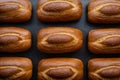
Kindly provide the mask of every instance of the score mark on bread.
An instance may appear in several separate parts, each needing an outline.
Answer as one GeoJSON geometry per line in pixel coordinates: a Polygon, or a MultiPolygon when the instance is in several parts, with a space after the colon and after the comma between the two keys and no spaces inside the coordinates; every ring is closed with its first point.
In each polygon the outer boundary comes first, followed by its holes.
{"type": "Polygon", "coordinates": [[[25,71],[21,68],[13,66],[7,66],[1,67],[0,65],[0,80],[1,78],[6,80],[7,79],[11,80],[16,79],[20,77],[25,75],[25,71]]]}
{"type": "Polygon", "coordinates": [[[96,72],[102,77],[107,78],[119,78],[120,76],[120,67],[118,66],[108,66],[110,67],[105,67],[103,70],[102,68],[98,71],[100,72],[96,72]]]}
{"type": "Polygon", "coordinates": [[[103,44],[107,46],[113,47],[114,46],[119,46],[120,44],[120,36],[112,36],[110,37],[109,37],[102,41],[101,44],[103,44]]]}
{"type": "Polygon", "coordinates": [[[22,40],[21,37],[20,37],[16,35],[4,35],[6,36],[2,35],[4,36],[0,36],[0,44],[3,45],[7,45],[16,43],[21,40],[22,40]]]}
{"type": "Polygon", "coordinates": [[[15,4],[0,4],[0,13],[9,12],[7,11],[12,11],[16,10],[20,8],[21,7],[15,4]]]}
{"type": "Polygon", "coordinates": [[[120,6],[116,5],[108,5],[103,7],[102,7],[99,11],[104,14],[107,15],[116,15],[120,14],[120,6]]]}
{"type": "Polygon", "coordinates": [[[105,80],[110,79],[115,80],[119,80],[120,76],[120,66],[107,66],[109,67],[104,67],[99,69],[94,72],[89,73],[89,75],[91,79],[92,80],[96,79],[105,80]]]}
{"type": "Polygon", "coordinates": [[[59,12],[70,9],[71,7],[72,9],[72,5],[68,4],[70,3],[62,2],[56,2],[52,3],[53,2],[49,3],[43,6],[43,10],[50,12],[59,12]]]}
{"type": "Polygon", "coordinates": [[[50,69],[46,74],[51,77],[57,79],[63,79],[71,77],[74,73],[70,68],[57,68],[55,69],[50,69]]]}
{"type": "Polygon", "coordinates": [[[47,40],[48,43],[55,44],[60,44],[67,43],[73,40],[73,37],[65,34],[54,34],[56,35],[52,34],[54,35],[49,36],[47,40]]]}

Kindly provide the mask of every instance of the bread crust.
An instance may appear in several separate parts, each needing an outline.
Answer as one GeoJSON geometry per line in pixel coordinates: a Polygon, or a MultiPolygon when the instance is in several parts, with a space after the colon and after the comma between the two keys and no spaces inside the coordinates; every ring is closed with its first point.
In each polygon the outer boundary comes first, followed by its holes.
{"type": "Polygon", "coordinates": [[[38,0],[37,9],[37,16],[40,21],[45,22],[63,22],[74,21],[80,19],[80,18],[82,15],[82,4],[80,0],[38,0]]]}
{"type": "Polygon", "coordinates": [[[0,57],[0,79],[3,80],[29,80],[32,76],[32,61],[30,59],[21,57],[0,57]]]}
{"type": "Polygon", "coordinates": [[[120,29],[118,28],[109,28],[105,29],[106,28],[102,29],[98,29],[92,30],[89,32],[88,41],[88,47],[91,52],[97,54],[119,54],[120,52],[120,29]]]}
{"type": "Polygon", "coordinates": [[[31,46],[31,32],[23,28],[13,27],[0,27],[0,52],[8,52],[12,53],[21,52],[28,50],[31,46]]]}
{"type": "Polygon", "coordinates": [[[89,79],[92,80],[119,80],[120,78],[120,58],[94,58],[96,59],[91,59],[88,63],[88,70],[89,72],[88,71],[89,79]]]}
{"type": "Polygon", "coordinates": [[[29,20],[30,20],[32,12],[32,6],[30,0],[0,0],[0,22],[11,22],[9,23],[13,22],[11,23],[20,22],[25,22],[29,20]]]}
{"type": "Polygon", "coordinates": [[[88,5],[88,21],[92,23],[107,24],[113,24],[118,23],[119,25],[120,21],[120,1],[118,0],[90,0],[89,4],[88,5]]]}
{"type": "Polygon", "coordinates": [[[83,74],[83,65],[82,61],[74,58],[50,58],[48,59],[44,59],[39,62],[38,67],[38,80],[56,80],[60,79],[69,80],[82,80],[83,74]]]}
{"type": "Polygon", "coordinates": [[[75,28],[65,27],[50,27],[46,28],[40,29],[37,35],[37,46],[40,51],[51,54],[57,54],[73,52],[79,50],[82,46],[82,32],[79,30],[75,28]]]}

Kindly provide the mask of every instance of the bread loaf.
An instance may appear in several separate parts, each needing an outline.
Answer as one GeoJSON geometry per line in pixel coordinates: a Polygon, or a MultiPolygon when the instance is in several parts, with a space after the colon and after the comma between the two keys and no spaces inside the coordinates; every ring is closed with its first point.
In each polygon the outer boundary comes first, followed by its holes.
{"type": "Polygon", "coordinates": [[[38,69],[38,80],[82,80],[83,74],[83,65],[82,61],[77,59],[71,58],[51,58],[49,59],[44,59],[39,62],[38,69]]]}
{"type": "Polygon", "coordinates": [[[32,6],[30,0],[0,0],[0,22],[23,22],[27,21],[31,18],[32,6]]]}
{"type": "Polygon", "coordinates": [[[0,27],[0,52],[13,52],[11,53],[18,52],[22,52],[28,50],[31,46],[31,35],[30,31],[27,30],[22,28],[12,27],[0,27]]]}
{"type": "Polygon", "coordinates": [[[109,24],[120,23],[120,0],[90,0],[88,7],[88,18],[89,22],[96,23],[109,24]]]}
{"type": "Polygon", "coordinates": [[[32,63],[30,59],[21,57],[0,57],[0,80],[30,80],[30,79],[32,75],[32,63]]]}
{"type": "Polygon", "coordinates": [[[39,50],[46,53],[50,53],[54,54],[63,53],[73,52],[80,49],[82,46],[82,32],[79,30],[75,28],[65,27],[47,27],[49,28],[44,28],[39,31],[37,37],[37,46],[39,50]]]}
{"type": "Polygon", "coordinates": [[[37,16],[40,21],[47,22],[64,22],[77,20],[81,17],[82,13],[82,2],[81,4],[80,0],[38,0],[37,9],[37,16]]]}
{"type": "Polygon", "coordinates": [[[94,59],[91,59],[88,64],[88,66],[89,76],[90,80],[120,80],[120,58],[98,58],[94,59]]]}
{"type": "Polygon", "coordinates": [[[88,40],[89,38],[88,43],[88,47],[91,52],[97,54],[119,54],[120,52],[120,29],[118,28],[108,28],[106,29],[99,29],[91,30],[89,33],[89,35],[88,40]]]}

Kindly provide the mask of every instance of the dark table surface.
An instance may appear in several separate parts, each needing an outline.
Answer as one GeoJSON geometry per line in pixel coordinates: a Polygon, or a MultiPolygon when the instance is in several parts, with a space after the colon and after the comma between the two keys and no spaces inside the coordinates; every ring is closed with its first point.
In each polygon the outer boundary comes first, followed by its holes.
{"type": "Polygon", "coordinates": [[[87,41],[88,32],[93,29],[100,28],[120,27],[120,24],[112,25],[104,25],[96,24],[92,24],[87,21],[87,5],[89,1],[90,0],[81,0],[83,5],[83,14],[80,20],[78,21],[63,23],[43,23],[39,21],[38,20],[36,16],[36,8],[37,0],[31,0],[33,6],[32,17],[30,21],[23,23],[11,23],[13,24],[7,23],[0,23],[0,26],[15,26],[27,29],[31,31],[32,35],[32,46],[28,51],[19,53],[0,53],[0,57],[26,57],[31,59],[33,63],[33,75],[31,79],[32,80],[37,80],[37,69],[38,63],[41,59],[46,58],[64,57],[77,58],[82,60],[84,64],[84,76],[83,80],[88,80],[88,77],[87,72],[88,74],[87,68],[87,64],[89,59],[94,58],[101,58],[106,57],[104,58],[115,57],[120,57],[120,55],[97,55],[90,53],[87,46],[88,40],[87,41]],[[82,48],[78,51],[73,53],[64,54],[58,55],[59,54],[55,55],[45,54],[39,51],[38,50],[36,46],[37,40],[36,38],[38,30],[41,30],[39,29],[47,27],[49,26],[65,26],[74,27],[80,29],[83,33],[84,35],[83,44],[82,48]]]}

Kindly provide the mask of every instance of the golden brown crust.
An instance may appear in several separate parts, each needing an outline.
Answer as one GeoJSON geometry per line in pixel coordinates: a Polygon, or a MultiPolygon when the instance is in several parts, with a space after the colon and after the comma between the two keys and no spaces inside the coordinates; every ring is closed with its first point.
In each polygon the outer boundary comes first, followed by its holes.
{"type": "Polygon", "coordinates": [[[27,58],[17,57],[0,57],[0,80],[29,80],[32,76],[32,64],[31,60],[27,58]]]}
{"type": "Polygon", "coordinates": [[[27,21],[31,18],[32,6],[30,0],[0,0],[0,22],[23,22],[27,21]]]}
{"type": "Polygon", "coordinates": [[[38,67],[38,80],[56,80],[60,79],[65,80],[82,80],[83,74],[83,65],[82,61],[77,59],[71,58],[52,58],[48,59],[44,59],[39,62],[38,67]]]}
{"type": "Polygon", "coordinates": [[[77,20],[81,17],[82,13],[82,2],[81,4],[80,0],[38,0],[37,11],[37,16],[40,21],[47,22],[64,22],[77,20]]]}
{"type": "Polygon", "coordinates": [[[57,53],[55,54],[60,53],[64,53],[73,52],[81,48],[82,46],[82,32],[79,30],[74,28],[64,27],[47,27],[49,28],[44,28],[39,31],[37,37],[38,42],[37,40],[37,46],[40,51],[47,53],[54,53],[52,54],[57,53]]]}
{"type": "Polygon", "coordinates": [[[109,28],[107,29],[99,29],[91,30],[89,33],[89,35],[88,40],[89,38],[88,46],[89,50],[93,53],[98,54],[113,54],[120,53],[120,29],[118,28],[109,28]]]}
{"type": "Polygon", "coordinates": [[[95,59],[91,59],[88,63],[89,76],[90,80],[119,80],[120,78],[120,58],[97,58],[95,59]]]}
{"type": "Polygon", "coordinates": [[[88,7],[88,20],[93,23],[102,23],[107,24],[120,23],[120,0],[90,0],[88,7]]]}
{"type": "Polygon", "coordinates": [[[31,46],[31,35],[30,31],[27,30],[22,28],[12,27],[0,27],[0,52],[20,52],[28,50],[31,46]]]}

